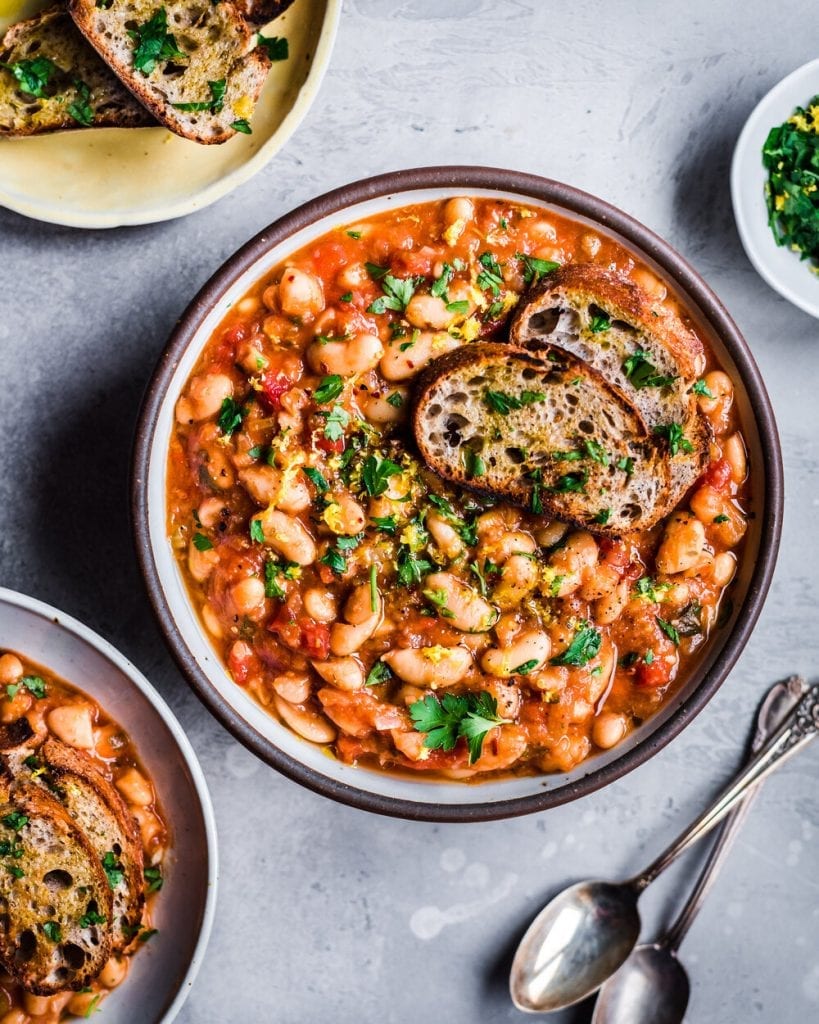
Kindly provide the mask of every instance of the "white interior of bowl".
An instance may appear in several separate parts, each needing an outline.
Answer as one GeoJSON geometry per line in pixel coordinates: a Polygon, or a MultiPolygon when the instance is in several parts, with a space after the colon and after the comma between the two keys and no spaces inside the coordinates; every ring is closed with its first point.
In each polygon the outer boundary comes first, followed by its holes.
{"type": "Polygon", "coordinates": [[[737,227],[746,253],[757,271],[771,286],[791,302],[813,316],[819,318],[819,276],[810,270],[810,265],[787,247],[777,245],[769,225],[764,190],[767,174],[762,162],[762,149],[770,129],[779,125],[789,118],[797,106],[804,107],[819,91],[819,58],[799,68],[780,82],[761,100],[748,119],[741,133],[734,151],[731,173],[731,193],[737,227]]]}
{"type": "MultiPolygon", "coordinates": [[[[160,409],[152,441],[147,482],[149,533],[159,578],[174,621],[189,650],[225,702],[258,733],[293,758],[323,776],[373,794],[420,803],[462,805],[499,802],[533,796],[546,790],[560,789],[622,757],[624,753],[645,742],[694,692],[730,633],[735,618],[713,638],[696,670],[674,698],[654,717],[638,728],[618,747],[589,759],[567,774],[510,778],[470,785],[440,781],[417,780],[393,774],[344,765],[330,757],[320,748],[302,740],[272,717],[232,681],[197,617],[171,548],[166,529],[166,495],[167,453],[173,427],[175,402],[209,338],[231,306],[258,280],[289,254],[332,229],[389,209],[464,194],[505,198],[555,212],[583,222],[635,252],[617,233],[562,207],[503,190],[436,188],[392,194],[354,205],[323,218],[268,251],[238,278],[206,316],[175,370],[160,409]]],[[[737,396],[744,424],[751,465],[758,478],[763,474],[760,441],[752,411],[744,395],[737,396]]],[[[735,599],[737,606],[743,599],[759,545],[760,522],[757,516],[747,538],[742,572],[736,584],[735,599]]],[[[722,365],[738,380],[734,363],[701,314],[706,335],[722,365]]],[[[678,295],[681,290],[653,262],[638,254],[678,295]]],[[[685,296],[687,308],[696,310],[692,298],[685,296]]],[[[761,497],[763,492],[761,479],[756,492],[761,497]]]]}
{"type": "Polygon", "coordinates": [[[106,998],[102,1007],[106,1024],[170,1024],[187,996],[205,953],[215,908],[217,881],[217,847],[215,821],[206,783],[192,747],[170,709],[142,675],[108,643],[80,623],[43,603],[0,587],[0,649],[15,650],[90,695],[126,731],[155,786],[163,814],[171,830],[172,845],[162,866],[165,883],[153,909],[156,934],[133,958],[126,981],[106,998]]]}

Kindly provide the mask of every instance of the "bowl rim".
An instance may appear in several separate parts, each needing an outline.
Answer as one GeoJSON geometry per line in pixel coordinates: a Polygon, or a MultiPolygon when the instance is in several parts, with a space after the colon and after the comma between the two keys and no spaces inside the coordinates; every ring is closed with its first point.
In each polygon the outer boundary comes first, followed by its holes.
{"type": "MultiPolygon", "coordinates": [[[[762,125],[765,136],[770,129],[790,115],[794,105],[808,101],[810,89],[797,101],[787,101],[788,96],[803,79],[814,80],[814,93],[819,93],[819,57],[800,66],[781,79],[764,94],[747,117],[735,144],[730,167],[730,189],[735,222],[742,246],[749,261],[763,280],[789,302],[809,315],[819,319],[819,285],[807,266],[801,263],[806,287],[811,284],[817,296],[812,299],[791,284],[766,256],[764,250],[757,245],[750,224],[757,215],[767,221],[767,210],[761,193],[751,195],[747,174],[753,160],[765,177],[761,156],[761,143],[758,147],[753,140],[762,125]],[[783,111],[780,121],[776,116],[767,116],[780,104],[790,106],[790,111],[783,111]]],[[[772,252],[781,251],[769,230],[771,244],[775,246],[772,252]]],[[[801,264],[795,254],[790,254],[796,267],[801,264]]]]}
{"type": "Polygon", "coordinates": [[[675,737],[704,707],[724,681],[751,635],[770,585],[780,541],[783,507],[783,469],[779,438],[771,404],[759,370],[747,344],[730,315],[709,286],[670,245],[637,220],[603,200],[563,183],[520,171],[478,166],[434,166],[396,171],[356,181],[309,200],[262,230],[228,259],[203,286],[177,322],[148,384],[136,427],[131,476],[131,515],[138,561],[159,626],[174,659],[203,703],[237,740],[278,771],[315,792],[360,809],[411,820],[460,822],[504,819],[551,808],[594,792],[640,766],[675,737]],[[235,281],[267,251],[297,231],[357,203],[397,195],[411,203],[411,192],[437,188],[482,189],[510,192],[560,206],[569,213],[585,217],[615,232],[656,263],[692,297],[733,358],[757,420],[766,480],[760,550],[748,586],[742,614],[696,690],[662,725],[621,757],[564,786],[522,797],[472,804],[437,804],[431,788],[428,800],[409,800],[372,793],[320,774],[284,752],[250,726],[219,694],[187,647],[165,597],[150,540],[147,483],[154,429],[174,369],[205,316],[235,281]]]}
{"type": "Polygon", "coordinates": [[[173,999],[157,1024],[170,1024],[177,1016],[188,997],[202,965],[209,941],[215,916],[219,875],[218,841],[214,809],[205,777],[197,756],[179,721],[165,700],[136,666],[108,641],[76,618],[40,600],[0,585],[0,604],[10,605],[32,613],[46,621],[58,625],[94,649],[118,668],[150,703],[169,730],[189,769],[202,813],[206,839],[207,883],[201,927],[189,965],[179,980],[173,999]]]}

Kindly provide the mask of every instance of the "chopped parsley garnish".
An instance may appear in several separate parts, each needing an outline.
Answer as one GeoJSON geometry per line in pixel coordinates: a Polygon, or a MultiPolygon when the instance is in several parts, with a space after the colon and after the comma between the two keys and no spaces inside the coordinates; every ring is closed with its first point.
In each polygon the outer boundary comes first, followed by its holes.
{"type": "Polygon", "coordinates": [[[380,282],[384,294],[373,301],[366,311],[378,314],[384,313],[388,309],[402,313],[406,308],[422,278],[397,278],[389,273],[385,273],[380,282]]]}
{"type": "Polygon", "coordinates": [[[370,686],[379,685],[389,680],[392,676],[391,670],[387,664],[380,660],[375,662],[367,675],[365,682],[365,686],[370,686]]]}
{"type": "Polygon", "coordinates": [[[425,589],[422,594],[433,604],[440,615],[444,618],[455,618],[454,613],[448,608],[446,591],[442,589],[433,590],[429,589],[425,589]]]}
{"type": "Polygon", "coordinates": [[[469,311],[469,304],[468,300],[458,300],[456,301],[448,302],[446,305],[446,310],[457,315],[466,315],[469,311]]]}
{"type": "Polygon", "coordinates": [[[669,386],[676,380],[676,376],[666,376],[658,374],[656,367],[647,359],[648,353],[639,348],[622,362],[623,371],[634,387],[640,389],[650,387],[664,388],[669,386]]]}
{"type": "Polygon", "coordinates": [[[432,564],[428,559],[420,557],[409,548],[411,547],[401,544],[396,561],[398,582],[405,587],[410,587],[419,582],[433,568],[432,564]]]}
{"type": "Polygon", "coordinates": [[[594,516],[592,521],[596,524],[601,525],[605,525],[609,522],[612,511],[611,507],[602,509],[594,516]]]}
{"type": "Polygon", "coordinates": [[[255,518],[250,520],[249,529],[251,540],[257,543],[264,543],[265,539],[263,525],[261,519],[255,518]]]}
{"type": "Polygon", "coordinates": [[[267,560],[264,567],[265,577],[265,596],[268,598],[283,600],[286,595],[284,590],[278,581],[281,569],[279,563],[273,560],[267,560]]]}
{"type": "MultiPolygon", "coordinates": [[[[195,532],[192,539],[195,548],[202,552],[213,549],[214,545],[208,537],[200,532],[195,532]]],[[[251,521],[251,535],[253,531],[253,523],[258,521],[251,521]]]]}
{"type": "Polygon", "coordinates": [[[633,474],[634,468],[634,460],[630,457],[621,457],[616,464],[618,469],[622,470],[629,476],[633,474]]]}
{"type": "Polygon", "coordinates": [[[536,659],[531,659],[523,663],[512,670],[513,674],[518,675],[528,675],[541,663],[536,659]]]}
{"type": "Polygon", "coordinates": [[[541,277],[559,268],[560,264],[556,262],[545,260],[519,252],[515,252],[515,257],[523,263],[523,277],[526,284],[536,283],[541,277]]]}
{"type": "Polygon", "coordinates": [[[539,468],[528,474],[533,483],[530,501],[530,507],[532,512],[539,515],[543,513],[542,492],[542,472],[539,468]]]}
{"type": "Polygon", "coordinates": [[[320,495],[324,493],[330,488],[328,482],[319,470],[313,467],[302,467],[302,471],[316,488],[320,495]]]}
{"type": "Polygon", "coordinates": [[[389,274],[389,268],[382,267],[379,265],[369,262],[365,262],[365,268],[371,278],[375,281],[379,281],[387,275],[389,274]]]}
{"type": "Polygon", "coordinates": [[[46,683],[41,677],[34,675],[26,675],[19,680],[19,684],[27,689],[35,698],[40,699],[46,696],[47,690],[46,683]]]}
{"type": "Polygon", "coordinates": [[[222,402],[220,411],[217,422],[220,429],[226,436],[231,436],[241,426],[243,418],[247,414],[248,409],[239,405],[233,398],[227,397],[222,402]]]}
{"type": "Polygon", "coordinates": [[[486,474],[486,466],[484,461],[480,455],[472,449],[465,447],[462,451],[462,456],[467,476],[471,478],[478,478],[486,474]]]}
{"type": "Polygon", "coordinates": [[[504,416],[508,415],[510,411],[517,410],[530,405],[544,401],[546,397],[545,393],[525,390],[517,396],[502,392],[486,389],[483,396],[485,404],[492,410],[504,416]]]}
{"type": "Polygon", "coordinates": [[[252,135],[252,129],[247,119],[238,119],[232,122],[230,126],[232,128],[237,132],[248,135],[252,135]]]}
{"type": "Polygon", "coordinates": [[[40,56],[32,60],[23,60],[10,64],[0,63],[0,67],[9,71],[19,83],[22,91],[36,98],[44,98],[45,90],[53,74],[59,70],[56,64],[48,58],[40,56]]]}
{"type": "Polygon", "coordinates": [[[389,515],[382,517],[370,517],[370,521],[379,529],[391,535],[395,533],[398,525],[397,519],[395,515],[389,515]]]}
{"type": "Polygon", "coordinates": [[[149,20],[133,29],[128,29],[128,34],[136,43],[133,55],[134,68],[147,76],[151,74],[158,63],[188,59],[187,55],[178,48],[174,35],[168,33],[167,12],[162,6],[149,20]]]}
{"type": "Polygon", "coordinates": [[[113,851],[107,851],[102,859],[102,866],[107,877],[110,888],[114,889],[124,881],[124,872],[121,864],[113,851]]]}
{"type": "Polygon", "coordinates": [[[224,106],[224,101],[226,89],[226,79],[211,81],[207,83],[212,97],[206,101],[183,103],[173,103],[172,106],[176,109],[185,112],[208,111],[214,113],[220,113],[224,106]]]}
{"type": "Polygon", "coordinates": [[[346,233],[348,236],[358,241],[362,236],[362,232],[353,230],[348,230],[346,233]]]}
{"type": "Polygon", "coordinates": [[[30,820],[27,816],[17,811],[13,811],[2,818],[3,825],[18,833],[30,820]]]}
{"type": "Polygon", "coordinates": [[[158,929],[143,929],[139,934],[138,941],[141,943],[146,943],[158,933],[158,929]]]}
{"type": "Polygon", "coordinates": [[[402,407],[404,403],[404,398],[397,390],[386,397],[386,402],[394,408],[398,409],[402,407]]]}
{"type": "Polygon", "coordinates": [[[546,488],[553,493],[569,493],[573,492],[584,493],[589,476],[588,471],[584,470],[583,471],[568,473],[558,477],[554,484],[546,488]]]}
{"type": "Polygon", "coordinates": [[[502,287],[504,287],[504,281],[501,273],[501,269],[495,257],[492,253],[487,251],[483,253],[478,257],[478,261],[482,268],[477,277],[477,283],[480,288],[485,291],[490,291],[493,295],[498,296],[502,287]]]}
{"type": "Polygon", "coordinates": [[[43,923],[42,928],[44,935],[53,943],[59,943],[62,938],[62,934],[60,926],[56,921],[47,921],[43,923]]]}
{"type": "Polygon", "coordinates": [[[289,55],[289,47],[287,38],[283,37],[265,37],[260,31],[257,35],[257,43],[266,50],[269,57],[272,62],[282,61],[288,59],[289,55]]]}
{"type": "Polygon", "coordinates": [[[724,523],[729,521],[730,517],[724,513],[718,515],[714,517],[713,522],[715,524],[719,524],[724,523]]]}
{"type": "Polygon", "coordinates": [[[583,623],[576,633],[569,646],[562,654],[551,659],[551,664],[557,666],[581,667],[598,655],[602,642],[602,637],[599,631],[587,623],[583,623]]]}
{"type": "MultiPolygon", "coordinates": [[[[88,906],[86,912],[79,919],[80,927],[87,928],[96,924],[103,924],[107,922],[105,916],[100,914],[96,908],[96,904],[92,901],[88,906]]],[[[155,869],[146,869],[146,880],[148,870],[160,870],[157,868],[155,869]]],[[[149,887],[148,892],[155,891],[149,887]]]]}
{"type": "Polygon", "coordinates": [[[704,379],[701,379],[696,381],[690,390],[695,394],[713,399],[716,397],[707,384],[704,379]]]}
{"type": "Polygon", "coordinates": [[[664,634],[678,647],[680,640],[680,635],[677,629],[669,622],[657,616],[655,618],[658,625],[664,634]]]}
{"type": "Polygon", "coordinates": [[[471,692],[461,695],[446,693],[441,700],[431,693],[410,705],[409,710],[415,730],[426,733],[423,745],[430,749],[453,750],[460,737],[467,741],[469,763],[473,764],[480,757],[485,735],[497,726],[508,724],[508,720],[501,718],[497,712],[497,700],[489,693],[484,691],[479,694],[471,692]]]}
{"type": "Polygon", "coordinates": [[[389,459],[376,456],[370,454],[364,461],[361,474],[362,482],[370,496],[377,497],[383,494],[389,486],[389,477],[402,473],[402,467],[389,459]]]}
{"type": "Polygon", "coordinates": [[[335,405],[329,413],[324,415],[326,419],[324,433],[325,438],[331,441],[337,441],[343,438],[345,430],[349,423],[350,417],[346,410],[341,405],[335,405]]]}
{"type": "Polygon", "coordinates": [[[350,291],[345,293],[340,296],[340,301],[347,303],[352,302],[353,297],[353,293],[350,291]]]}
{"type": "Polygon", "coordinates": [[[446,294],[447,288],[453,277],[454,271],[450,264],[444,262],[441,275],[432,283],[430,290],[431,295],[435,297],[442,298],[446,301],[446,294]]]}
{"type": "Polygon", "coordinates": [[[673,457],[680,451],[686,453],[690,453],[694,451],[693,445],[684,435],[683,430],[680,424],[673,422],[668,424],[660,425],[654,428],[654,433],[659,436],[664,437],[668,442],[670,452],[673,457]]]}
{"type": "Polygon", "coordinates": [[[594,461],[599,463],[604,466],[608,466],[610,462],[609,456],[598,442],[590,439],[584,439],[583,446],[588,457],[594,461]]]}
{"type": "Polygon", "coordinates": [[[6,865],[7,870],[14,878],[19,879],[25,877],[25,873],[22,869],[15,865],[6,865]]]}
{"type": "Polygon", "coordinates": [[[77,97],[75,101],[68,105],[67,110],[69,114],[76,122],[85,127],[91,126],[93,122],[94,112],[90,104],[91,96],[91,90],[89,86],[81,80],[77,79],[74,83],[77,93],[77,97]]]}
{"type": "Polygon", "coordinates": [[[327,404],[339,397],[344,389],[344,383],[343,379],[340,375],[335,374],[323,377],[313,396],[314,400],[317,404],[327,404]]]}
{"type": "Polygon", "coordinates": [[[378,611],[378,598],[377,575],[377,568],[373,563],[370,567],[370,601],[371,611],[374,613],[378,611]]]}
{"type": "Polygon", "coordinates": [[[671,583],[658,583],[654,581],[649,576],[645,576],[638,579],[635,585],[635,594],[640,597],[654,603],[661,603],[664,593],[671,589],[671,583]]]}
{"type": "Polygon", "coordinates": [[[321,563],[329,567],[335,574],[342,575],[347,569],[347,560],[344,554],[335,548],[331,548],[327,552],[320,560],[321,563]]]}
{"type": "Polygon", "coordinates": [[[601,311],[592,315],[590,323],[590,329],[592,333],[602,333],[608,331],[611,326],[611,317],[606,313],[601,311]]]}

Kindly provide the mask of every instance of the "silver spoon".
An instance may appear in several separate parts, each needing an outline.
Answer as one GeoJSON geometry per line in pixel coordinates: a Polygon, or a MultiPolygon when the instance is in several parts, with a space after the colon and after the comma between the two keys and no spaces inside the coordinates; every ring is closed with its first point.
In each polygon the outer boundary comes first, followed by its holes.
{"type": "MultiPolygon", "coordinates": [[[[759,790],[757,785],[724,820],[719,834],[694,888],[676,919],[663,936],[654,943],[638,945],[617,972],[601,987],[591,1024],[682,1024],[687,1007],[690,991],[688,976],[677,956],[678,949],[710,889],[759,790]]],[[[757,753],[805,691],[805,682],[796,676],[771,688],[759,710],[751,751],[757,753]]]]}
{"type": "Polygon", "coordinates": [[[769,740],[699,818],[666,849],[643,873],[623,882],[585,881],[563,891],[539,913],[522,939],[513,961],[510,979],[510,994],[517,1009],[530,1012],[549,1012],[575,1004],[594,992],[621,966],[636,945],[641,925],[636,903],[641,893],[684,851],[711,831],[744,796],[748,788],[760,781],[804,745],[819,731],[819,685],[810,688],[769,740]]]}

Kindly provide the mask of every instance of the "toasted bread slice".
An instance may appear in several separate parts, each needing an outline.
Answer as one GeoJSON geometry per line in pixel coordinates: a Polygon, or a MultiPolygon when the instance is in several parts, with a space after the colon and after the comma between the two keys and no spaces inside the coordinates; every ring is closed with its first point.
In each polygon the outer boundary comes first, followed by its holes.
{"type": "Polygon", "coordinates": [[[564,349],[595,368],[611,384],[623,393],[639,414],[647,431],[662,436],[678,427],[683,439],[672,463],[675,489],[686,489],[700,476],[711,436],[706,419],[700,415],[695,394],[691,390],[704,363],[701,341],[666,307],[654,301],[631,280],[594,264],[567,265],[546,276],[518,306],[510,327],[510,341],[515,346],[536,352],[542,346],[564,349]]]}
{"type": "Polygon", "coordinates": [[[48,739],[37,754],[49,771],[40,776],[90,841],[97,855],[106,868],[113,897],[113,912],[111,927],[114,953],[120,951],[130,944],[140,925],[144,903],[143,852],[137,824],[115,787],[105,778],[87,754],[53,739],[48,739]]]}
{"type": "Polygon", "coordinates": [[[57,800],[36,786],[16,783],[0,808],[0,846],[2,862],[0,873],[0,963],[27,991],[45,996],[65,989],[82,989],[100,972],[111,952],[111,936],[106,922],[111,921],[112,897],[106,876],[93,847],[57,800]]]}
{"type": "Polygon", "coordinates": [[[113,0],[105,7],[98,6],[94,0],[69,0],[69,11],[81,32],[125,85],[164,125],[180,136],[205,144],[223,143],[240,131],[249,132],[248,124],[271,64],[265,48],[257,46],[254,34],[232,2],[192,4],[185,0],[113,0]]]}
{"type": "Polygon", "coordinates": [[[278,17],[291,6],[294,0],[235,0],[237,8],[249,24],[257,28],[262,27],[278,17]]]}
{"type": "Polygon", "coordinates": [[[155,120],[119,81],[79,33],[64,8],[54,7],[9,28],[0,45],[0,135],[26,136],[62,130],[92,127],[144,127],[156,124],[155,120]]]}
{"type": "Polygon", "coordinates": [[[578,524],[596,533],[614,535],[651,526],[674,505],[677,496],[672,491],[670,461],[661,441],[647,432],[635,410],[597,371],[560,349],[543,349],[537,355],[500,343],[475,343],[458,349],[434,361],[419,375],[414,396],[413,424],[416,442],[429,467],[445,479],[478,491],[502,497],[552,517],[578,524]]]}

